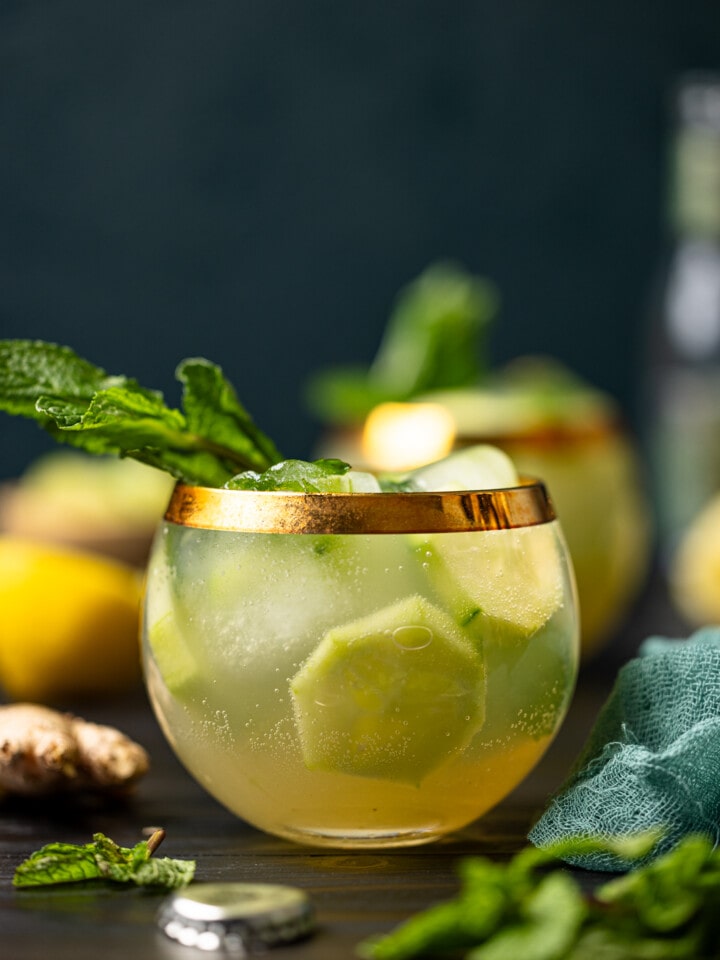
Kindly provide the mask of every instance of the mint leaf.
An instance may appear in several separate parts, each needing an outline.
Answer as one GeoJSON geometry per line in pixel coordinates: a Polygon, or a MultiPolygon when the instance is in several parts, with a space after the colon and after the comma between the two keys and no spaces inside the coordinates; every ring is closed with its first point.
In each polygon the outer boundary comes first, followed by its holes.
{"type": "Polygon", "coordinates": [[[17,867],[13,880],[14,887],[48,885],[67,882],[75,882],[98,878],[102,876],[95,857],[94,843],[78,847],[63,843],[53,843],[45,845],[17,867]]]}
{"type": "Polygon", "coordinates": [[[155,839],[157,834],[149,841],[141,841],[132,848],[123,848],[99,832],[93,835],[93,842],[83,845],[52,843],[44,846],[16,868],[12,884],[17,887],[26,887],[94,880],[109,880],[114,882],[166,888],[174,888],[184,886],[194,878],[195,862],[166,858],[152,858],[152,853],[160,841],[155,839]]]}
{"type": "Polygon", "coordinates": [[[477,382],[486,366],[486,358],[482,355],[486,328],[497,309],[497,295],[492,285],[482,278],[474,276],[453,263],[441,262],[431,266],[399,292],[378,352],[369,371],[372,382],[396,391],[404,399],[430,390],[454,388],[477,382]]]}
{"type": "Polygon", "coordinates": [[[166,471],[188,483],[218,487],[243,469],[265,470],[281,458],[273,442],[257,428],[219,367],[201,358],[185,360],[177,367],[177,375],[183,384],[183,411],[167,407],[160,392],[142,387],[136,381],[123,376],[108,376],[105,371],[78,357],[70,348],[38,341],[0,340],[0,410],[32,418],[57,439],[95,454],[112,454],[131,457],[166,471]]]}
{"type": "Polygon", "coordinates": [[[588,908],[578,885],[570,875],[558,870],[544,878],[519,906],[519,919],[501,930],[489,941],[472,951],[472,960],[557,960],[565,956],[577,940],[578,934],[588,912],[588,908]]]}
{"type": "Polygon", "coordinates": [[[720,934],[720,852],[710,837],[688,836],[671,851],[595,889],[591,896],[585,896],[577,879],[565,869],[548,869],[558,858],[598,851],[641,861],[658,841],[658,830],[637,836],[605,839],[588,837],[566,840],[545,849],[526,847],[507,863],[498,865],[484,858],[466,858],[459,863],[461,886],[456,898],[415,915],[388,934],[360,943],[357,953],[368,960],[410,960],[415,957],[464,957],[469,960],[625,960],[629,958],[691,960],[716,957],[720,934]]]}
{"type": "Polygon", "coordinates": [[[234,388],[224,377],[219,367],[202,358],[186,359],[177,367],[176,376],[184,384],[183,407],[186,413],[189,430],[200,436],[212,438],[213,442],[235,453],[255,469],[262,469],[283,459],[274,444],[257,428],[249,415],[237,398],[234,388]]]}
{"type": "Polygon", "coordinates": [[[362,424],[369,412],[380,403],[402,399],[397,391],[382,385],[376,385],[370,380],[368,367],[355,367],[337,366],[314,373],[307,383],[305,390],[307,405],[313,413],[325,422],[340,426],[362,424]]]}
{"type": "MultiPolygon", "coordinates": [[[[76,402],[42,396],[37,399],[37,409],[51,419],[59,429],[83,435],[78,438],[86,450],[95,453],[120,453],[130,449],[147,447],[190,446],[185,434],[186,427],[185,420],[180,412],[166,407],[160,394],[152,393],[134,385],[98,390],[84,407],[76,402]]],[[[68,436],[72,443],[75,438],[68,436]]]]}
{"type": "Polygon", "coordinates": [[[283,491],[313,493],[342,491],[341,479],[350,469],[350,465],[338,459],[322,459],[312,462],[297,460],[286,460],[275,464],[262,474],[252,471],[246,471],[234,477],[224,485],[229,489],[263,491],[283,491]]]}
{"type": "Polygon", "coordinates": [[[34,417],[36,399],[42,395],[69,399],[90,400],[95,392],[109,384],[105,371],[80,358],[69,348],[39,341],[6,340],[0,342],[0,408],[10,413],[34,417]]]}
{"type": "Polygon", "coordinates": [[[639,919],[648,929],[662,933],[684,927],[703,906],[708,888],[715,887],[715,900],[720,904],[720,859],[714,852],[714,845],[709,838],[697,836],[688,838],[677,847],[640,870],[631,872],[605,884],[596,891],[596,898],[605,904],[624,905],[636,911],[639,919]]]}
{"type": "Polygon", "coordinates": [[[464,882],[456,899],[438,904],[410,918],[389,934],[363,942],[358,949],[359,956],[373,960],[406,960],[419,956],[432,956],[469,948],[486,941],[500,926],[507,912],[507,894],[503,867],[485,858],[476,857],[463,859],[459,866],[464,882]]]}
{"type": "Polygon", "coordinates": [[[475,384],[482,379],[488,368],[485,345],[490,324],[497,311],[498,296],[493,285],[483,278],[471,274],[455,263],[441,262],[432,265],[400,291],[392,308],[376,355],[368,368],[336,366],[315,374],[307,384],[307,401],[312,411],[326,422],[342,425],[361,423],[372,408],[381,402],[407,400],[427,392],[475,384]]]}

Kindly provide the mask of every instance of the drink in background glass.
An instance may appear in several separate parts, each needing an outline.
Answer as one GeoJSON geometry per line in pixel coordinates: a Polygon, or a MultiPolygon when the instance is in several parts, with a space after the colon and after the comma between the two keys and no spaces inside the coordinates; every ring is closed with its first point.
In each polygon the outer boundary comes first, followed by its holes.
{"type": "Polygon", "coordinates": [[[594,655],[613,638],[646,578],[650,554],[650,511],[637,447],[622,422],[617,406],[607,394],[588,385],[552,359],[528,357],[518,359],[497,372],[482,385],[428,393],[411,403],[378,404],[365,422],[364,430],[327,431],[319,453],[332,449],[349,461],[375,471],[405,471],[446,454],[451,449],[483,442],[495,444],[509,454],[521,474],[542,477],[552,494],[572,558],[578,588],[583,658],[594,655]]]}
{"type": "Polygon", "coordinates": [[[300,842],[343,847],[401,846],[429,842],[476,819],[510,792],[544,754],[567,710],[577,670],[577,628],[574,586],[563,537],[542,484],[483,492],[308,494],[237,491],[178,486],[156,540],[149,565],[144,620],[144,663],[150,699],[167,738],[189,771],[224,805],[260,829],[300,842]]]}

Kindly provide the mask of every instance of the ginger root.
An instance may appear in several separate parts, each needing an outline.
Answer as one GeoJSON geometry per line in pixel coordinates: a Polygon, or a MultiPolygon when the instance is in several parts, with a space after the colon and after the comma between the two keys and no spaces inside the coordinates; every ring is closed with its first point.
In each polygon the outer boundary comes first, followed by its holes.
{"type": "Polygon", "coordinates": [[[0,796],[4,793],[26,796],[38,796],[66,791],[120,792],[143,776],[149,768],[149,757],[142,747],[114,728],[97,724],[32,703],[16,703],[0,707],[0,796]]]}

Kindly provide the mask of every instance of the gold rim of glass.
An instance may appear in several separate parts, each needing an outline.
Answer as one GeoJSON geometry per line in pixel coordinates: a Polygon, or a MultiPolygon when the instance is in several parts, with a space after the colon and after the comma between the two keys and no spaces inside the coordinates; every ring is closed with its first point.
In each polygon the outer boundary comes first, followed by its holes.
{"type": "Polygon", "coordinates": [[[590,443],[604,441],[624,432],[618,420],[609,420],[586,424],[550,424],[529,430],[518,430],[514,432],[459,433],[455,438],[455,446],[462,447],[483,444],[503,445],[518,444],[549,448],[574,445],[584,445],[590,443]]]}
{"type": "Polygon", "coordinates": [[[390,493],[316,493],[239,491],[195,486],[179,483],[175,486],[164,519],[175,524],[194,528],[253,533],[310,534],[434,533],[510,529],[538,525],[554,520],[556,515],[544,483],[528,477],[518,487],[477,491],[390,493]]]}

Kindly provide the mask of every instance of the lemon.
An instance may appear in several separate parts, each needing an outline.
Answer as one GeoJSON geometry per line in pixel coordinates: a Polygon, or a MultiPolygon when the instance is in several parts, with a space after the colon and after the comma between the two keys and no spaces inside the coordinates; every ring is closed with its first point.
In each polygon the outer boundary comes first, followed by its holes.
{"type": "Polygon", "coordinates": [[[669,573],[669,587],[674,604],[679,611],[690,623],[696,625],[720,623],[720,494],[712,498],[687,527],[672,558],[669,573]]]}
{"type": "Polygon", "coordinates": [[[450,757],[462,751],[484,721],[485,675],[483,662],[473,644],[447,614],[417,594],[355,621],[329,630],[291,683],[296,718],[307,768],[418,784],[426,775],[450,757]]]}
{"type": "Polygon", "coordinates": [[[0,684],[10,698],[47,702],[78,696],[123,691],[136,683],[140,675],[138,633],[142,583],[139,573],[133,568],[101,556],[11,536],[0,536],[0,684]]]}

